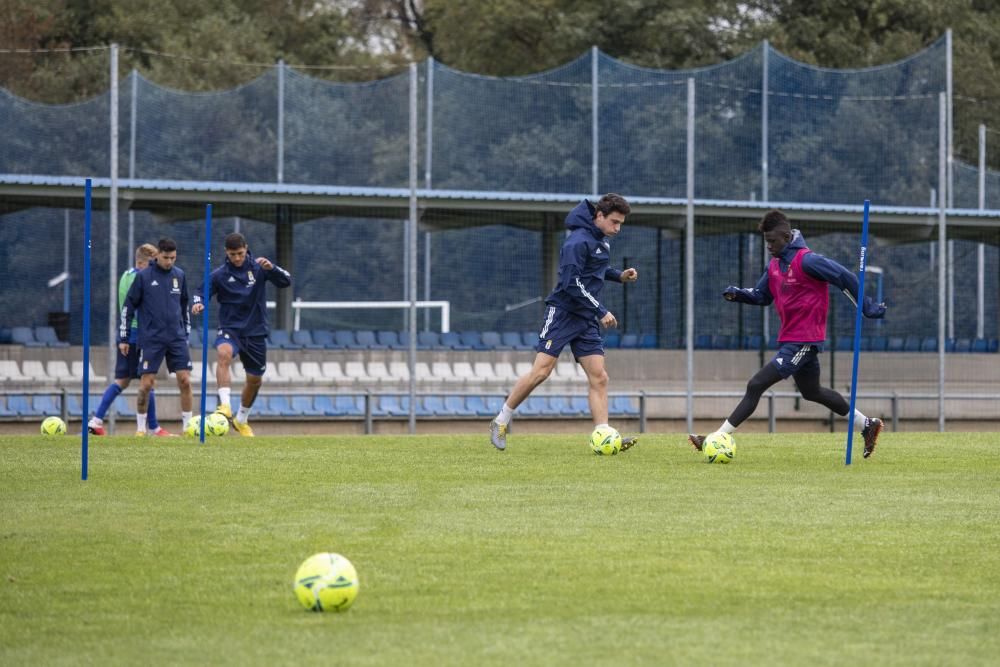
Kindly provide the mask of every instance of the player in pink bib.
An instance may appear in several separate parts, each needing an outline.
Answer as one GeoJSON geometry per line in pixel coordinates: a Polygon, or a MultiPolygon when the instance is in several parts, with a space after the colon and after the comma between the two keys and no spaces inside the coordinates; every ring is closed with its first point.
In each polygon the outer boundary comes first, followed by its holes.
{"type": "MultiPolygon", "coordinates": [[[[725,300],[763,306],[774,303],[780,319],[778,339],[779,349],[775,357],[750,379],[744,397],[718,431],[730,434],[754,412],[763,393],[779,381],[792,377],[803,398],[824,405],[840,416],[847,416],[850,408],[844,397],[832,389],[821,386],[818,353],[826,338],[826,326],[829,303],[829,284],[849,294],[856,304],[858,296],[858,281],[855,275],[837,262],[811,251],[798,230],[793,230],[787,218],[780,210],[770,210],[758,225],[772,259],[755,288],[727,287],[723,294],[725,300]]],[[[864,459],[873,453],[883,424],[880,419],[867,417],[856,409],[855,424],[861,427],[864,440],[864,459]]],[[[870,318],[883,318],[886,308],[884,303],[876,304],[868,297],[864,297],[863,314],[870,318]]],[[[700,451],[705,436],[690,434],[689,441],[700,451]]]]}

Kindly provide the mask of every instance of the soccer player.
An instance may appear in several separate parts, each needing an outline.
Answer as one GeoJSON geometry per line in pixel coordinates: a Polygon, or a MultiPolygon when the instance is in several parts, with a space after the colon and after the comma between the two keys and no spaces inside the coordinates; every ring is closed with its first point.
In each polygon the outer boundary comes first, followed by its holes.
{"type": "Polygon", "coordinates": [[[183,431],[192,415],[192,394],[190,380],[191,362],[188,347],[190,324],[188,314],[189,295],[184,272],[176,266],[177,246],[173,239],[163,238],[158,243],[158,253],[154,261],[135,276],[122,308],[119,332],[119,351],[128,356],[131,346],[128,340],[131,319],[137,314],[139,326],[137,343],[140,349],[139,370],[141,376],[137,404],[137,435],[146,435],[148,399],[154,387],[156,374],[165,357],[168,371],[175,372],[180,394],[183,431]]]}
{"type": "MultiPolygon", "coordinates": [[[[243,234],[233,233],[225,237],[226,262],[211,273],[208,299],[215,295],[219,303],[219,330],[214,344],[217,351],[217,380],[219,400],[217,411],[227,417],[242,436],[253,437],[254,433],[248,422],[249,413],[261,386],[266,364],[266,342],[269,331],[266,309],[266,283],[269,281],[281,289],[291,285],[290,273],[263,257],[252,257],[243,234]],[[231,363],[238,353],[246,371],[246,383],[242,391],[240,408],[234,418],[231,408],[231,363]]],[[[198,315],[204,311],[204,284],[194,294],[192,313],[198,315]]]]}
{"type": "MultiPolygon", "coordinates": [[[[606,280],[623,283],[636,281],[639,275],[634,267],[620,271],[610,267],[610,239],[616,236],[630,211],[627,201],[619,195],[610,193],[605,195],[595,204],[585,200],[571,210],[564,222],[569,232],[560,252],[558,283],[546,299],[546,311],[536,348],[536,353],[531,371],[518,379],[499,413],[490,423],[490,441],[499,450],[505,450],[507,429],[515,410],[551,373],[563,348],[569,345],[576,360],[586,372],[589,386],[588,400],[595,427],[608,424],[608,375],[605,369],[604,347],[600,327],[617,327],[617,318],[597,300],[606,280]]],[[[636,444],[637,438],[625,438],[622,444],[623,451],[636,444]]]]}
{"type": "MultiPolygon", "coordinates": [[[[107,388],[93,416],[88,423],[88,429],[90,433],[101,436],[106,435],[103,420],[112,403],[130,384],[131,380],[139,378],[139,366],[140,350],[138,344],[138,321],[133,317],[128,337],[130,346],[128,355],[123,355],[120,350],[116,351],[115,379],[107,388]]],[[[135,250],[135,267],[127,269],[121,276],[119,284],[119,308],[123,308],[127,293],[138,272],[146,268],[157,256],[157,247],[150,244],[143,244],[135,250]]],[[[149,433],[158,436],[171,436],[174,435],[158,424],[156,416],[154,391],[150,391],[148,401],[147,424],[149,433]]]]}
{"type": "MultiPolygon", "coordinates": [[[[727,287],[722,294],[725,300],[763,306],[774,303],[781,323],[778,338],[779,349],[775,357],[749,380],[745,395],[717,432],[732,433],[754,412],[763,393],[778,382],[791,376],[804,399],[822,404],[838,415],[847,416],[850,408],[843,396],[834,390],[820,386],[820,367],[818,354],[825,339],[830,284],[845,292],[857,304],[858,281],[856,276],[842,265],[809,250],[799,230],[793,230],[786,216],[780,210],[769,210],[758,226],[772,259],[755,288],[727,287]]],[[[884,423],[878,418],[869,418],[855,409],[855,424],[861,427],[864,440],[864,458],[871,457],[884,423]]],[[[882,318],[887,310],[884,303],[874,303],[870,297],[864,297],[863,314],[869,318],[882,318]]],[[[705,437],[691,433],[688,440],[700,452],[705,437]]]]}

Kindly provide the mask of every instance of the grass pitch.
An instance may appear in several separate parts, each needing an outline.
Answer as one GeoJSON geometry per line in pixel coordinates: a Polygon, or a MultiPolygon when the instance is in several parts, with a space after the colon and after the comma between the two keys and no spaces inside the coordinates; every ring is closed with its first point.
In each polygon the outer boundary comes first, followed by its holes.
{"type": "Polygon", "coordinates": [[[680,436],[646,435],[635,449],[616,457],[596,457],[581,437],[512,435],[505,454],[489,446],[485,429],[480,436],[398,437],[224,438],[201,447],[189,439],[92,439],[89,482],[80,481],[80,438],[11,437],[0,440],[0,664],[359,664],[363,665],[798,664],[969,665],[995,663],[1000,646],[1000,437],[994,434],[884,434],[875,457],[843,466],[843,435],[737,435],[738,458],[729,466],[703,464],[680,436]],[[314,614],[300,608],[292,592],[292,576],[302,560],[317,551],[336,551],[353,560],[362,583],[354,608],[343,614],[314,614]]]}

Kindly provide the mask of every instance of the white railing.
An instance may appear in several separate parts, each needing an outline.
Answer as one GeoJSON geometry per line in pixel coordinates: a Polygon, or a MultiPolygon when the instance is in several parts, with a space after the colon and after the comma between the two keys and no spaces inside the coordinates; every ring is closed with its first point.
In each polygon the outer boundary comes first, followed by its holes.
{"type": "MultiPolygon", "coordinates": [[[[412,303],[408,301],[314,301],[308,302],[297,299],[291,303],[294,310],[294,317],[293,330],[297,331],[300,329],[301,315],[302,310],[307,309],[325,310],[330,309],[409,309],[412,303]]],[[[416,308],[441,308],[441,333],[446,333],[450,331],[450,301],[416,301],[416,308]]],[[[267,308],[276,308],[276,301],[267,301],[267,308]]]]}

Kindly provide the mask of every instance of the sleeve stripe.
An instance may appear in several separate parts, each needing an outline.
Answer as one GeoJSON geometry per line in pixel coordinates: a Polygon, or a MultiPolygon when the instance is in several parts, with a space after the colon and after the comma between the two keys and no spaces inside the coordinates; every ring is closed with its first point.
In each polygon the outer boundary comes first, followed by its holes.
{"type": "Polygon", "coordinates": [[[589,300],[592,305],[596,308],[600,308],[599,302],[587,291],[582,283],[578,277],[576,277],[575,282],[577,286],[580,290],[583,296],[589,300]]]}

